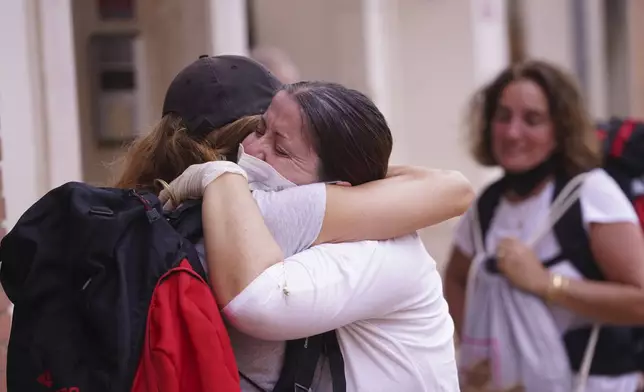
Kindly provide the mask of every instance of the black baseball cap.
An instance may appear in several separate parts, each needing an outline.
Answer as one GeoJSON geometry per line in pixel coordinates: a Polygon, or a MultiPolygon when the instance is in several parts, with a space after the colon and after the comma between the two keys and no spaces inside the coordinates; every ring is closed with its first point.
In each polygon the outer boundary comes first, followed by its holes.
{"type": "Polygon", "coordinates": [[[247,57],[233,55],[203,56],[179,72],[168,88],[163,107],[163,115],[174,112],[181,117],[190,134],[197,137],[204,136],[213,130],[224,126],[245,116],[261,114],[267,109],[273,97],[281,86],[281,82],[259,63],[247,57]]]}

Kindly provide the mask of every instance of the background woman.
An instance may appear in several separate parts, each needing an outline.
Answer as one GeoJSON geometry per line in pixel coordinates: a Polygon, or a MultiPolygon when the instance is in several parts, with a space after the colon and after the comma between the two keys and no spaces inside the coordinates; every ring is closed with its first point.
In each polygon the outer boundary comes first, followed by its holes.
{"type": "MultiPolygon", "coordinates": [[[[510,67],[501,73],[474,98],[472,131],[471,135],[473,156],[481,165],[502,167],[504,175],[500,181],[488,188],[462,219],[455,236],[455,243],[446,273],[446,294],[458,333],[462,332],[468,273],[477,254],[474,243],[474,208],[485,227],[484,246],[486,252],[497,257],[491,263],[477,269],[477,278],[502,274],[514,287],[544,299],[566,348],[572,370],[578,372],[592,322],[614,325],[630,325],[644,323],[644,239],[634,210],[615,182],[599,166],[601,159],[598,141],[578,88],[567,74],[548,63],[533,61],[510,67]],[[580,218],[570,232],[581,230],[585,246],[573,247],[553,230],[532,248],[526,246],[540,219],[547,215],[554,195],[560,184],[583,172],[589,172],[582,186],[579,200],[580,218]],[[484,203],[485,195],[496,190],[501,194],[493,203],[484,203]]],[[[586,391],[634,391],[637,383],[637,364],[632,351],[633,344],[628,328],[618,329],[603,326],[586,391]]],[[[519,338],[514,344],[523,344],[519,338]]]]}

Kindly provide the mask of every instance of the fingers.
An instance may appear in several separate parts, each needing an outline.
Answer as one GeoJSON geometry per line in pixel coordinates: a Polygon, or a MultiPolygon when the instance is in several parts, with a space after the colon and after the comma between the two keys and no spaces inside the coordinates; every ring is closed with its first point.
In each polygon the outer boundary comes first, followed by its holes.
{"type": "Polygon", "coordinates": [[[170,198],[169,193],[166,189],[164,189],[159,193],[158,197],[162,205],[164,205],[164,209],[165,208],[165,204],[168,202],[170,198]]]}
{"type": "Polygon", "coordinates": [[[175,194],[177,186],[176,186],[178,178],[169,184],[163,180],[159,179],[155,180],[157,183],[161,184],[162,188],[163,188],[158,197],[161,203],[165,205],[170,200],[174,206],[178,206],[179,204],[175,194]]]}
{"type": "Polygon", "coordinates": [[[521,243],[517,239],[510,237],[504,238],[500,240],[497,246],[496,251],[496,255],[497,259],[502,259],[507,258],[513,253],[517,253],[521,248],[521,243]]]}
{"type": "Polygon", "coordinates": [[[516,257],[513,257],[515,239],[511,238],[503,238],[499,243],[496,250],[497,268],[504,274],[506,273],[508,268],[512,260],[516,257]]]}
{"type": "Polygon", "coordinates": [[[508,256],[510,249],[510,240],[508,239],[502,239],[497,246],[496,252],[496,256],[499,261],[504,259],[508,256]]]}
{"type": "Polygon", "coordinates": [[[167,200],[163,205],[163,210],[166,211],[171,211],[175,209],[177,207],[175,206],[174,206],[171,200],[167,200]]]}
{"type": "Polygon", "coordinates": [[[160,193],[158,197],[164,211],[170,211],[175,209],[176,208],[170,195],[172,194],[167,190],[165,189],[160,192],[160,193]]]}
{"type": "Polygon", "coordinates": [[[203,172],[198,173],[200,174],[201,193],[202,195],[208,185],[213,182],[224,173],[230,173],[237,174],[245,178],[246,181],[248,181],[248,177],[245,171],[241,167],[236,164],[232,162],[224,161],[217,161],[213,162],[209,162],[205,164],[202,164],[204,168],[203,172]]]}
{"type": "Polygon", "coordinates": [[[190,166],[169,184],[161,180],[156,180],[163,188],[159,195],[159,199],[165,209],[174,209],[185,200],[201,198],[207,185],[222,174],[228,172],[241,175],[247,179],[247,175],[243,169],[234,163],[223,161],[215,161],[199,164],[195,164],[190,166]]]}

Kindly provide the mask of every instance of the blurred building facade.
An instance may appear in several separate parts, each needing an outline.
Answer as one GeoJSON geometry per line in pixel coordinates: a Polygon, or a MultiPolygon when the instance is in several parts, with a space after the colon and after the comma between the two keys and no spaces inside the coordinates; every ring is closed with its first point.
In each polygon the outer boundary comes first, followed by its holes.
{"type": "MultiPolygon", "coordinates": [[[[466,103],[472,92],[510,62],[530,57],[552,60],[575,73],[588,97],[589,106],[594,116],[623,115],[644,116],[644,25],[637,22],[644,17],[644,3],[640,0],[153,0],[0,0],[0,56],[0,101],[1,187],[0,218],[8,230],[31,204],[51,188],[75,179],[108,186],[119,169],[118,160],[126,143],[147,130],[159,117],[164,91],[176,72],[202,54],[251,54],[251,49],[276,48],[288,56],[297,69],[289,69],[301,78],[336,81],[363,91],[372,97],[389,120],[395,139],[393,162],[459,169],[479,187],[489,181],[497,172],[479,167],[469,158],[463,132],[466,103]]],[[[445,258],[455,221],[424,231],[425,243],[440,263],[445,258]]]]}

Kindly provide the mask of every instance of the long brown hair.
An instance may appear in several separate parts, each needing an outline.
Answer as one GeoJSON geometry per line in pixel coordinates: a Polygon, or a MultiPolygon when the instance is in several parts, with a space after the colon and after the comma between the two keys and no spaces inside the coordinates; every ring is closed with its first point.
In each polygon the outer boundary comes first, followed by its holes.
{"type": "Polygon", "coordinates": [[[238,147],[244,138],[256,129],[260,120],[260,116],[247,116],[230,123],[219,129],[211,131],[206,137],[197,138],[190,135],[179,116],[172,114],[165,115],[149,134],[141,137],[132,144],[125,156],[123,173],[115,186],[119,188],[131,188],[152,191],[159,194],[163,187],[159,180],[169,183],[191,165],[217,160],[225,159],[235,161],[238,147]]]}
{"type": "Polygon", "coordinates": [[[514,81],[529,80],[540,86],[548,101],[549,113],[554,125],[558,156],[566,174],[573,176],[599,166],[601,162],[601,154],[600,143],[585,105],[581,92],[572,76],[552,64],[542,61],[527,61],[509,67],[499,74],[493,81],[474,96],[470,113],[470,145],[472,154],[477,162],[485,166],[496,166],[497,162],[492,152],[491,125],[504,89],[514,81]]]}

